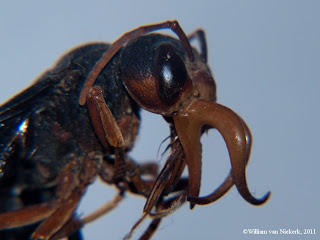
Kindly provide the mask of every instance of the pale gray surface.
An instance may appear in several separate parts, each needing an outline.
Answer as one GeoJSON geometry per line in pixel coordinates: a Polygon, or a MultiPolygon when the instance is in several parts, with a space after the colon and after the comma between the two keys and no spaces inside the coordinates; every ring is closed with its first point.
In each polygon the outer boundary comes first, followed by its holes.
{"type": "MultiPolygon", "coordinates": [[[[209,48],[209,61],[214,72],[218,87],[218,101],[233,109],[245,119],[250,127],[254,136],[254,144],[248,171],[248,180],[250,188],[258,198],[271,189],[273,198],[263,207],[254,207],[245,202],[234,188],[226,197],[214,204],[206,206],[198,206],[191,212],[187,205],[171,216],[164,220],[154,239],[266,239],[270,240],[291,239],[319,239],[319,173],[319,92],[320,34],[319,1],[180,1],[164,0],[155,2],[151,1],[83,1],[7,1],[0,5],[0,29],[1,33],[0,58],[1,80],[0,103],[28,85],[34,78],[51,65],[65,51],[79,44],[89,41],[113,41],[125,32],[140,25],[148,24],[170,19],[178,19],[187,34],[199,27],[206,29],[209,48]],[[241,232],[246,228],[258,228],[263,231],[284,228],[316,228],[317,236],[267,235],[245,235],[241,232]]],[[[145,199],[129,196],[115,212],[84,228],[85,239],[121,239],[141,215],[145,199]]],[[[217,132],[213,132],[204,144],[203,181],[202,194],[207,194],[220,184],[229,171],[230,165],[225,145],[217,132]]],[[[156,117],[152,114],[143,114],[143,121],[137,146],[132,154],[136,160],[156,159],[159,144],[168,134],[168,129],[161,117],[156,117]]],[[[91,187],[78,212],[80,214],[88,213],[113,197],[114,193],[110,187],[96,185],[91,187]]]]}

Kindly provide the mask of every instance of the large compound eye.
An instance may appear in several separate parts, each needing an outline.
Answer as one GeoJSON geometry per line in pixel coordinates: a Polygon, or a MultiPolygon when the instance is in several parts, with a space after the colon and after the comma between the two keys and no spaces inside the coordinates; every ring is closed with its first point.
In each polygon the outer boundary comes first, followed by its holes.
{"type": "Polygon", "coordinates": [[[164,43],[159,46],[156,51],[155,62],[155,78],[157,79],[158,91],[160,98],[169,106],[173,105],[177,101],[179,96],[183,89],[188,77],[187,71],[183,60],[177,52],[176,48],[172,44],[164,43]]]}

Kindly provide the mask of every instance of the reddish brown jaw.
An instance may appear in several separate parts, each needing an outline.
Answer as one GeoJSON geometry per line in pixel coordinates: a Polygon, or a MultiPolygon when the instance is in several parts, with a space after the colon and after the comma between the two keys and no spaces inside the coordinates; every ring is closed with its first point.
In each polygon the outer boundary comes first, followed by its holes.
{"type": "Polygon", "coordinates": [[[238,115],[228,108],[216,103],[203,100],[197,100],[192,103],[186,108],[177,113],[174,117],[173,116],[176,130],[186,155],[186,159],[189,173],[189,195],[192,199],[199,196],[201,181],[201,145],[200,140],[202,126],[208,126],[217,129],[223,137],[227,145],[232,167],[231,174],[217,190],[216,200],[222,196],[235,184],[239,192],[244,199],[250,203],[255,205],[259,205],[265,202],[271,193],[267,193],[262,199],[257,199],[250,194],[246,180],[246,166],[250,152],[249,140],[250,136],[249,130],[243,121],[238,115]]]}
{"type": "MultiPolygon", "coordinates": [[[[234,185],[234,183],[232,177],[232,171],[230,171],[230,172],[226,179],[225,180],[215,191],[208,195],[203,197],[191,197],[189,196],[187,200],[191,203],[199,205],[203,205],[210,204],[216,201],[225,195],[234,185]]],[[[251,150],[252,142],[252,136],[250,131],[245,122],[243,120],[243,126],[245,131],[246,137],[246,154],[247,152],[246,159],[246,164],[248,164],[249,159],[251,150]]]]}

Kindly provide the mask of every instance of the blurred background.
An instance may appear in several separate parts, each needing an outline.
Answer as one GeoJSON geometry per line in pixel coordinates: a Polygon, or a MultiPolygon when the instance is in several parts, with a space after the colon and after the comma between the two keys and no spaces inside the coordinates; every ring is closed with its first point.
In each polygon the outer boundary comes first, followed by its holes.
{"type": "MultiPolygon", "coordinates": [[[[211,205],[197,206],[191,211],[187,204],[163,221],[154,239],[262,239],[266,240],[291,239],[320,239],[319,221],[320,181],[319,145],[320,127],[319,101],[320,77],[320,37],[319,18],[320,2],[315,0],[302,1],[292,0],[275,1],[233,0],[224,1],[204,0],[195,1],[191,0],[181,1],[174,0],[150,1],[145,0],[101,1],[17,1],[13,0],[0,3],[0,69],[1,73],[0,102],[4,101],[27,86],[67,50],[85,42],[100,41],[112,42],[124,33],[139,26],[176,18],[187,34],[200,27],[206,31],[209,50],[209,63],[214,73],[218,88],[218,102],[231,108],[246,120],[254,136],[254,142],[247,174],[250,189],[257,198],[261,197],[268,191],[272,191],[272,197],[268,203],[260,207],[253,206],[244,201],[235,188],[219,201],[211,205]],[[284,229],[315,229],[317,235],[257,235],[243,234],[243,229],[277,230],[284,229]]],[[[84,228],[83,232],[85,239],[120,239],[126,235],[142,213],[145,199],[129,194],[116,210],[84,228]]],[[[210,131],[209,135],[203,138],[203,174],[201,195],[206,195],[219,186],[229,172],[230,162],[225,144],[217,131],[210,131]]],[[[157,154],[161,141],[168,136],[169,130],[162,117],[143,111],[139,137],[131,155],[139,162],[153,160],[160,164],[164,162],[157,154]]],[[[97,182],[90,187],[77,212],[80,216],[89,213],[114,197],[116,193],[113,187],[97,182]]],[[[143,232],[145,225],[134,235],[135,240],[143,232]]]]}

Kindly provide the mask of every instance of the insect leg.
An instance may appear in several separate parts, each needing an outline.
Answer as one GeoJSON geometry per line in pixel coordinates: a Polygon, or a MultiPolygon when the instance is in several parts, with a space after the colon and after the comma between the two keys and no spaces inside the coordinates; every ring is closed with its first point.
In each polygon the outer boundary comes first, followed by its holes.
{"type": "Polygon", "coordinates": [[[106,214],[116,208],[121,201],[123,200],[123,193],[120,192],[111,202],[108,202],[90,214],[80,219],[76,217],[74,217],[69,221],[55,234],[49,239],[52,240],[56,240],[61,239],[64,237],[69,236],[80,229],[85,225],[89,223],[94,221],[100,217],[106,214]]]}
{"type": "Polygon", "coordinates": [[[150,223],[148,227],[141,237],[140,236],[139,240],[147,240],[151,239],[151,238],[156,231],[158,227],[159,226],[162,219],[160,218],[155,218],[157,219],[153,219],[151,223],[150,223]]]}
{"type": "MultiPolygon", "coordinates": [[[[151,189],[154,184],[157,174],[158,165],[154,163],[148,163],[140,165],[136,164],[131,158],[126,158],[126,163],[129,175],[127,176],[129,180],[123,183],[128,184],[127,189],[136,194],[145,196],[147,197],[150,193],[151,189]],[[142,179],[141,175],[149,175],[154,179],[148,180],[142,179]]],[[[70,220],[57,232],[52,236],[51,240],[57,240],[69,235],[76,231],[80,229],[85,225],[95,220],[105,214],[113,210],[123,199],[123,192],[119,192],[119,193],[112,201],[105,204],[98,209],[92,213],[80,219],[76,217],[74,217],[70,220]]],[[[156,226],[159,225],[161,218],[153,220],[145,234],[143,239],[150,239],[146,237],[151,235],[156,230],[156,226]]],[[[107,182],[111,181],[110,180],[110,176],[102,170],[100,173],[100,177],[107,182]]],[[[101,168],[108,168],[112,167],[105,161],[101,168]]],[[[139,224],[137,222],[137,227],[139,224]]],[[[142,219],[139,220],[142,222],[142,219]]]]}
{"type": "Polygon", "coordinates": [[[182,190],[186,190],[188,185],[188,181],[185,181],[185,179],[180,179],[181,183],[177,183],[180,187],[173,191],[182,191],[184,192],[183,193],[166,200],[162,199],[156,203],[155,209],[156,208],[154,213],[148,212],[144,213],[142,217],[138,220],[132,228],[130,232],[125,238],[126,240],[131,238],[131,237],[134,233],[136,230],[145,219],[148,215],[154,218],[147,228],[143,234],[139,239],[142,240],[146,240],[151,239],[151,238],[156,231],[163,217],[164,217],[175,211],[177,209],[186,201],[187,197],[187,191],[182,190]]]}
{"type": "Polygon", "coordinates": [[[76,191],[72,194],[66,199],[58,199],[50,203],[45,203],[32,206],[28,207],[18,210],[0,214],[0,230],[7,229],[24,226],[41,221],[41,220],[46,219],[35,231],[32,236],[33,239],[47,239],[64,225],[66,221],[70,219],[78,204],[81,198],[82,194],[80,191],[76,191]]]}
{"type": "Polygon", "coordinates": [[[75,191],[69,198],[64,201],[62,205],[48,218],[42,223],[40,225],[31,236],[31,239],[50,239],[51,236],[62,228],[65,223],[72,217],[81,199],[83,193],[80,191],[75,191]]]}
{"type": "Polygon", "coordinates": [[[49,239],[65,225],[72,217],[78,205],[85,190],[87,185],[92,182],[96,175],[97,171],[96,163],[94,161],[90,161],[89,156],[84,158],[80,167],[78,166],[78,162],[74,161],[70,162],[61,172],[58,178],[58,184],[57,195],[61,197],[54,201],[58,203],[54,212],[46,219],[42,222],[32,235],[31,239],[49,239]],[[78,174],[74,173],[78,172],[78,174]]]}
{"type": "Polygon", "coordinates": [[[28,207],[19,210],[7,212],[0,214],[0,230],[14,228],[23,226],[35,223],[44,219],[51,215],[55,210],[54,204],[43,203],[45,204],[41,204],[28,207]]]}
{"type": "MultiPolygon", "coordinates": [[[[59,207],[63,204],[65,199],[60,198],[49,203],[44,203],[35,205],[18,210],[4,213],[0,214],[0,230],[23,226],[38,222],[49,217],[56,212],[59,207]]],[[[65,197],[68,201],[75,187],[75,179],[73,178],[72,169],[76,167],[76,163],[72,162],[66,166],[62,172],[59,177],[59,181],[61,184],[59,185],[58,194],[63,193],[65,197]]]]}
{"type": "Polygon", "coordinates": [[[119,126],[118,125],[112,113],[106,103],[104,99],[103,93],[100,87],[95,86],[90,89],[87,95],[88,107],[92,123],[99,138],[102,144],[108,149],[110,145],[115,149],[116,160],[114,165],[115,169],[113,178],[114,182],[119,181],[124,175],[126,170],[125,167],[124,152],[125,142],[119,126]]]}
{"type": "Polygon", "coordinates": [[[155,163],[146,163],[139,165],[135,163],[132,159],[128,158],[126,159],[127,173],[127,178],[129,181],[127,182],[129,191],[136,194],[144,196],[147,198],[150,194],[152,188],[158,175],[158,165],[155,163]],[[148,179],[145,179],[144,176],[148,177],[148,179]]]}

